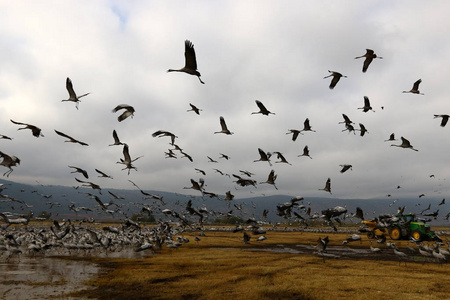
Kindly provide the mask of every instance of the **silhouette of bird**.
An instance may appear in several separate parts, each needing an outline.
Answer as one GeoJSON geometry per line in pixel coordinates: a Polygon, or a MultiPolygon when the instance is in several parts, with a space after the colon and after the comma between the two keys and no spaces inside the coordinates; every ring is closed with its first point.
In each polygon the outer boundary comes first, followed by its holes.
{"type": "Polygon", "coordinates": [[[114,143],[109,145],[109,146],[118,145],[123,145],[123,144],[120,140],[117,134],[116,130],[113,130],[113,135],[114,143]]]}
{"type": "Polygon", "coordinates": [[[69,94],[69,98],[64,100],[62,100],[62,102],[67,101],[75,102],[76,106],[76,109],[78,109],[78,106],[80,101],[79,99],[90,94],[91,93],[82,94],[84,95],[77,96],[73,88],[72,82],[68,76],[66,79],[66,88],[69,94]]]}
{"type": "Polygon", "coordinates": [[[281,161],[277,161],[274,163],[285,163],[291,165],[286,159],[281,152],[276,151],[272,152],[277,155],[277,158],[281,161]]]}
{"type": "Polygon", "coordinates": [[[77,140],[68,135],[56,130],[54,130],[57,134],[68,139],[68,140],[64,141],[66,142],[77,143],[84,146],[88,146],[88,144],[77,140]]]}
{"type": "Polygon", "coordinates": [[[171,139],[171,145],[174,145],[175,138],[177,138],[178,137],[174,134],[168,131],[162,130],[158,130],[152,134],[152,137],[158,137],[169,136],[171,139]]]}
{"type": "Polygon", "coordinates": [[[418,150],[413,148],[413,147],[408,140],[403,137],[401,137],[402,143],[403,144],[397,145],[393,144],[390,146],[394,146],[404,148],[409,148],[415,151],[419,151],[418,150]]]}
{"type": "Polygon", "coordinates": [[[319,189],[319,190],[323,190],[329,192],[331,195],[331,181],[329,177],[326,182],[326,184],[324,188],[323,189],[319,189]]]}
{"type": "Polygon", "coordinates": [[[214,132],[214,134],[219,133],[223,133],[228,135],[232,135],[234,133],[229,130],[228,130],[225,120],[221,115],[220,117],[220,121],[221,129],[223,130],[216,132],[214,132]]]}
{"type": "Polygon", "coordinates": [[[349,117],[345,114],[342,114],[342,115],[344,119],[344,120],[343,122],[339,122],[338,124],[342,124],[343,123],[347,124],[351,124],[355,123],[351,121],[349,117]]]}
{"type": "Polygon", "coordinates": [[[9,155],[0,151],[0,157],[4,158],[3,159],[0,163],[0,165],[8,168],[9,170],[2,175],[5,176],[5,174],[8,178],[9,176],[13,171],[12,167],[17,165],[20,164],[20,159],[15,156],[9,155]]]}
{"type": "Polygon", "coordinates": [[[132,106],[125,104],[121,104],[119,105],[118,105],[111,111],[114,112],[114,113],[120,110],[124,109],[125,111],[118,117],[118,121],[121,122],[127,118],[131,116],[132,118],[134,115],[135,110],[132,106]]]}
{"type": "Polygon", "coordinates": [[[97,177],[109,178],[112,179],[114,178],[110,176],[103,172],[98,169],[95,169],[96,172],[100,174],[101,175],[97,177]]]}
{"type": "Polygon", "coordinates": [[[345,124],[346,129],[342,130],[342,132],[347,131],[349,131],[349,133],[352,132],[355,134],[356,134],[355,131],[354,126],[348,123],[345,124]]]}
{"type": "Polygon", "coordinates": [[[362,123],[359,123],[360,129],[359,128],[360,134],[360,136],[364,136],[366,132],[368,133],[367,129],[365,127],[362,123]]]}
{"type": "Polygon", "coordinates": [[[278,188],[276,187],[275,180],[277,179],[277,175],[276,175],[274,170],[271,170],[271,171],[268,176],[268,179],[264,182],[260,182],[260,184],[265,183],[266,183],[273,185],[277,190],[278,188]]]}
{"type": "Polygon", "coordinates": [[[445,203],[445,198],[443,199],[442,200],[438,205],[438,206],[446,204],[445,203]]]}
{"type": "Polygon", "coordinates": [[[363,65],[362,72],[366,72],[370,64],[373,60],[375,58],[383,59],[381,58],[383,57],[378,57],[374,52],[374,51],[370,49],[366,49],[366,53],[364,55],[354,58],[356,59],[360,58],[365,57],[365,59],[363,65]]]}
{"type": "Polygon", "coordinates": [[[357,109],[362,109],[364,113],[365,112],[369,112],[367,111],[371,110],[374,112],[375,112],[372,108],[370,104],[370,101],[368,97],[366,96],[364,96],[364,106],[357,109]]]}
{"type": "Polygon", "coordinates": [[[202,75],[197,71],[197,67],[196,56],[193,43],[186,39],[185,44],[185,65],[183,68],[179,69],[170,69],[166,72],[184,72],[188,74],[197,76],[201,83],[204,84],[200,77],[202,75]]]}
{"type": "Polygon", "coordinates": [[[403,91],[403,93],[411,93],[425,95],[422,93],[420,93],[419,88],[419,86],[422,81],[420,78],[419,80],[418,80],[413,84],[413,88],[409,91],[403,91]]]}
{"type": "Polygon", "coordinates": [[[130,173],[131,169],[137,170],[138,169],[131,164],[143,156],[140,156],[132,160],[130,155],[129,152],[129,148],[127,144],[122,144],[124,145],[123,150],[124,159],[120,158],[120,161],[116,163],[119,163],[125,165],[125,168],[121,169],[123,170],[128,169],[128,176],[130,173]]]}
{"type": "Polygon", "coordinates": [[[184,187],[184,189],[192,189],[197,190],[203,192],[203,188],[205,183],[203,178],[200,178],[198,182],[192,179],[190,179],[192,186],[190,187],[184,187]]]}
{"type": "Polygon", "coordinates": [[[342,165],[339,166],[343,169],[340,170],[340,173],[343,173],[350,169],[352,169],[352,165],[346,164],[342,165]]]}
{"type": "Polygon", "coordinates": [[[102,194],[101,191],[101,187],[98,185],[94,183],[81,180],[80,180],[76,178],[74,179],[78,182],[83,183],[82,186],[92,187],[90,188],[99,190],[99,193],[102,194]]]}
{"type": "Polygon", "coordinates": [[[203,170],[196,168],[195,169],[196,171],[204,175],[205,176],[206,176],[206,172],[203,170]]]}
{"type": "Polygon", "coordinates": [[[356,208],[356,212],[353,216],[358,218],[362,220],[364,220],[364,217],[363,210],[359,207],[356,208]]]}
{"type": "Polygon", "coordinates": [[[304,127],[301,131],[300,129],[300,132],[305,131],[311,131],[315,132],[315,130],[312,130],[310,125],[309,120],[307,117],[304,122],[304,127]]]}
{"type": "Polygon", "coordinates": [[[309,154],[309,149],[307,145],[303,148],[303,154],[299,155],[298,156],[298,157],[302,156],[306,156],[310,158],[311,160],[312,158],[309,154]]]}
{"type": "Polygon", "coordinates": [[[289,129],[287,133],[285,134],[293,134],[292,137],[292,141],[296,141],[297,138],[299,134],[302,134],[303,135],[300,130],[294,129],[289,129]]]}
{"type": "Polygon", "coordinates": [[[26,126],[18,129],[18,130],[29,129],[32,131],[32,135],[36,137],[43,137],[45,136],[41,133],[41,129],[36,126],[29,124],[13,121],[14,120],[10,119],[11,122],[17,125],[21,125],[26,126]]]}
{"type": "Polygon", "coordinates": [[[396,139],[395,140],[395,135],[396,134],[392,133],[389,138],[390,139],[384,140],[387,141],[395,141],[396,139]]]}
{"type": "Polygon", "coordinates": [[[434,119],[435,118],[441,117],[442,119],[440,125],[441,127],[445,127],[447,123],[450,116],[445,114],[440,114],[442,115],[434,115],[434,119]]]}
{"type": "Polygon", "coordinates": [[[78,167],[72,166],[67,166],[70,168],[76,169],[70,173],[81,173],[87,180],[89,177],[87,171],[78,167]]]}
{"type": "Polygon", "coordinates": [[[274,114],[275,116],[275,113],[273,113],[266,109],[266,108],[261,101],[257,100],[255,100],[255,101],[257,105],[260,110],[257,112],[253,112],[250,114],[262,114],[268,116],[270,114],[274,114]]]}
{"type": "Polygon", "coordinates": [[[196,107],[196,106],[190,103],[189,104],[191,108],[192,109],[187,110],[187,112],[192,111],[193,111],[198,115],[200,115],[200,111],[201,111],[203,110],[196,107]]]}
{"type": "Polygon", "coordinates": [[[12,140],[12,138],[8,136],[0,134],[0,139],[5,139],[12,140]]]}
{"type": "Polygon", "coordinates": [[[209,156],[207,156],[208,160],[208,162],[217,163],[219,162],[216,160],[215,160],[209,156]]]}
{"type": "Polygon", "coordinates": [[[347,78],[346,77],[348,76],[345,76],[338,72],[328,70],[329,74],[330,72],[331,74],[325,77],[324,78],[324,79],[329,77],[333,76],[332,80],[329,86],[330,89],[333,89],[339,81],[341,77],[347,78]]]}
{"type": "Polygon", "coordinates": [[[260,154],[260,159],[256,160],[254,160],[254,162],[263,161],[267,161],[271,167],[272,165],[270,161],[271,153],[267,152],[269,153],[264,152],[261,148],[258,148],[259,156],[260,154]]]}

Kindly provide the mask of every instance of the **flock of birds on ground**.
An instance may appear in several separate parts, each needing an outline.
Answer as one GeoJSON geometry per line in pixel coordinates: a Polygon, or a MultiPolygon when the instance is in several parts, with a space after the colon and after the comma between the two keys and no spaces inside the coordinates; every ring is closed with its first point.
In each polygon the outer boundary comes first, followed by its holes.
{"type": "MultiPolygon", "coordinates": [[[[167,247],[177,247],[186,241],[179,235],[187,228],[201,229],[205,218],[210,212],[205,208],[194,208],[190,199],[181,213],[164,207],[165,202],[162,197],[147,193],[130,180],[133,185],[148,199],[154,199],[160,208],[160,212],[171,220],[158,220],[158,225],[150,229],[145,229],[139,224],[131,220],[121,209],[120,205],[113,202],[106,203],[96,194],[86,193],[87,197],[92,198],[97,208],[112,215],[121,214],[127,218],[121,228],[107,226],[100,230],[78,227],[68,220],[62,224],[55,220],[50,230],[34,229],[21,232],[18,228],[13,234],[5,230],[11,225],[18,224],[28,225],[29,218],[9,212],[0,212],[0,220],[4,221],[0,250],[21,251],[19,246],[27,240],[28,249],[38,252],[47,248],[60,247],[67,249],[92,249],[98,246],[108,250],[120,248],[125,245],[137,245],[137,251],[160,248],[163,244],[167,247]],[[198,222],[193,222],[186,214],[198,218],[198,222]],[[111,211],[110,207],[115,205],[116,209],[111,211]],[[34,236],[30,243],[28,236],[34,236]]],[[[276,208],[277,215],[288,220],[292,220],[292,215],[306,227],[309,219],[322,219],[336,231],[341,222],[339,217],[346,214],[348,209],[338,206],[324,210],[319,214],[312,214],[311,209],[299,204],[304,197],[295,197],[289,202],[279,204],[276,208]]],[[[278,189],[276,184],[277,176],[274,169],[270,170],[266,181],[258,182],[252,178],[254,174],[246,170],[239,170],[239,174],[227,174],[214,167],[215,172],[233,179],[238,187],[255,187],[259,184],[269,184],[278,189]]],[[[131,157],[129,144],[121,142],[116,130],[112,130],[113,143],[108,146],[122,146],[122,157],[117,161],[129,175],[131,171],[138,171],[135,162],[143,156],[131,157]]],[[[164,154],[166,158],[186,158],[193,163],[193,158],[176,143],[178,135],[165,130],[157,130],[151,135],[156,138],[169,138],[171,147],[164,154]]],[[[199,77],[199,81],[204,84],[198,71],[194,47],[190,41],[185,40],[185,66],[180,69],[169,69],[168,72],[182,72],[199,77]]],[[[235,198],[231,191],[225,192],[225,196],[206,190],[205,180],[201,177],[198,181],[190,178],[191,185],[184,188],[200,191],[202,197],[216,198],[229,203],[235,198]]],[[[248,244],[250,237],[246,230],[262,236],[261,241],[265,239],[261,223],[254,218],[250,218],[246,221],[247,227],[237,226],[235,232],[244,231],[243,241],[248,244]]],[[[77,166],[69,165],[71,172],[84,177],[84,179],[74,178],[80,185],[95,190],[102,196],[102,188],[97,184],[89,180],[89,175],[87,171],[77,166]]],[[[267,152],[258,147],[258,158],[253,162],[266,162],[272,167],[272,158],[277,157],[275,162],[291,165],[280,151],[267,152]]],[[[0,151],[0,166],[8,168],[4,175],[8,178],[21,161],[17,156],[0,151]]],[[[363,124],[359,122],[359,129],[355,129],[354,124],[346,114],[342,114],[344,120],[340,123],[346,127],[342,130],[356,135],[357,130],[362,138],[368,131],[363,124]]],[[[133,117],[135,110],[130,104],[119,104],[112,111],[120,114],[117,119],[121,122],[133,117]]],[[[76,95],[71,79],[67,78],[65,84],[70,97],[62,102],[73,102],[78,111],[81,99],[89,94],[76,95]]],[[[18,130],[30,130],[34,138],[45,137],[38,126],[11,119],[12,124],[20,126],[18,130]]],[[[306,132],[314,132],[308,117],[303,124],[303,129],[288,129],[287,135],[292,134],[292,141],[296,141],[298,137],[306,132]]],[[[374,59],[380,59],[373,50],[367,49],[365,54],[356,58],[365,58],[362,71],[366,72],[374,59]]],[[[341,79],[348,77],[336,71],[329,71],[329,75],[323,78],[332,77],[329,88],[333,90],[341,79]]],[[[213,132],[215,134],[233,135],[233,133],[228,127],[224,117],[220,115],[219,120],[220,130],[213,132]]],[[[64,138],[66,142],[87,146],[88,144],[58,130],[54,130],[56,134],[64,138]]],[[[276,115],[267,109],[261,101],[255,100],[258,110],[250,114],[276,115]]],[[[400,144],[392,144],[392,146],[419,151],[402,135],[400,144]]],[[[78,207],[73,203],[68,206],[73,213],[92,211],[92,207],[78,207]]],[[[369,97],[364,96],[364,104],[360,109],[365,113],[373,110],[369,97]]],[[[2,193],[0,202],[14,202],[26,204],[24,200],[18,200],[2,193]]],[[[414,83],[412,88],[404,93],[423,94],[419,91],[420,79],[414,83]]],[[[142,204],[142,213],[155,214],[155,206],[142,204]]],[[[442,118],[440,126],[445,127],[450,115],[438,114],[434,118],[442,118]]],[[[188,111],[199,115],[202,110],[190,102],[188,111]]],[[[328,177],[322,190],[331,194],[331,179],[328,177]]],[[[353,169],[351,164],[342,164],[340,172],[344,173],[353,169]]],[[[319,241],[322,254],[326,252],[327,238],[319,241]]],[[[307,157],[311,159],[309,148],[306,144],[300,157],[307,157]]],[[[95,169],[100,178],[113,178],[99,169],[95,169]]],[[[360,208],[356,213],[347,216],[365,219],[360,208]]],[[[233,216],[233,210],[219,214],[225,217],[233,216]]],[[[393,132],[386,141],[397,141],[393,132]]],[[[227,160],[231,158],[226,154],[220,153],[220,158],[227,160]]],[[[122,198],[109,191],[114,200],[121,200],[122,198]]],[[[13,140],[8,136],[0,134],[0,139],[13,140]]],[[[206,175],[206,170],[195,168],[197,172],[206,175]]],[[[264,209],[263,220],[267,217],[269,210],[264,209]]],[[[219,162],[208,155],[210,163],[219,162]]],[[[427,215],[436,218],[439,212],[427,215]]],[[[7,186],[0,186],[1,193],[7,186]]],[[[446,204],[444,198],[440,205],[446,204]]],[[[240,210],[238,206],[234,204],[235,209],[240,210]]],[[[444,218],[449,219],[450,212],[444,218]]],[[[200,237],[196,237],[196,242],[200,241],[200,237]]],[[[422,216],[427,216],[423,210],[422,216]]],[[[394,252],[399,250],[394,247],[394,252]]]]}

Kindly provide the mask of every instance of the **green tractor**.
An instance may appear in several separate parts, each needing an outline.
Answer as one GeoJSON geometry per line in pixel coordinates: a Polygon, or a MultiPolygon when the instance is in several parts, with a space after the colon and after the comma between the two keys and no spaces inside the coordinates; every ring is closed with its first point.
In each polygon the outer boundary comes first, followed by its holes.
{"type": "Polygon", "coordinates": [[[416,221],[416,215],[411,213],[406,215],[400,214],[396,214],[393,219],[392,216],[380,216],[378,220],[362,221],[362,227],[359,231],[366,232],[369,239],[377,238],[385,240],[387,234],[392,240],[406,240],[412,238],[417,241],[426,241],[428,240],[443,241],[431,230],[430,225],[416,221]],[[383,226],[379,223],[383,221],[383,226]]]}

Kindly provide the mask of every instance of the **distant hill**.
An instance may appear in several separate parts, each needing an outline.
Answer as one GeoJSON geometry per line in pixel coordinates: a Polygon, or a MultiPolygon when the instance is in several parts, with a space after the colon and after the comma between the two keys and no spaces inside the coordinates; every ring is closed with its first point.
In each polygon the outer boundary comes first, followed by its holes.
{"type": "MultiPolygon", "coordinates": [[[[223,218],[227,212],[232,211],[233,215],[239,216],[245,219],[253,217],[260,221],[264,209],[270,210],[266,221],[273,222],[284,221],[276,213],[276,205],[291,200],[290,196],[282,195],[262,196],[232,200],[227,202],[216,198],[201,197],[199,192],[194,195],[187,195],[161,191],[146,190],[145,192],[162,198],[162,200],[152,199],[144,195],[137,189],[132,190],[120,189],[106,189],[100,191],[85,187],[79,187],[32,185],[17,183],[0,178],[0,184],[3,184],[0,194],[4,195],[0,200],[0,212],[8,212],[22,214],[32,211],[35,217],[44,212],[52,213],[51,219],[80,219],[113,220],[122,221],[134,214],[141,213],[144,206],[150,208],[154,216],[166,218],[160,211],[167,208],[196,220],[196,216],[190,216],[186,210],[186,204],[191,199],[193,208],[203,208],[210,212],[206,221],[212,221],[218,218],[223,218]],[[96,195],[105,204],[114,203],[106,208],[109,212],[102,210],[96,201],[89,194],[96,195]],[[75,208],[84,207],[91,209],[92,211],[81,210],[77,213],[69,209],[71,205],[75,208]],[[114,199],[110,192],[124,199],[114,199]],[[6,195],[19,201],[9,201],[6,195]]],[[[430,204],[431,208],[427,212],[433,212],[439,209],[437,220],[431,220],[430,225],[450,224],[444,217],[450,210],[450,204],[438,205],[443,198],[393,199],[388,197],[381,199],[344,199],[321,197],[305,197],[299,204],[311,207],[311,213],[319,213],[323,210],[337,206],[342,206],[348,209],[347,216],[355,213],[357,207],[361,207],[367,220],[382,214],[395,214],[398,207],[406,206],[405,213],[414,213],[418,214],[430,204]]],[[[304,212],[297,210],[300,214],[307,218],[304,212]]],[[[352,222],[360,222],[357,218],[352,222]]]]}

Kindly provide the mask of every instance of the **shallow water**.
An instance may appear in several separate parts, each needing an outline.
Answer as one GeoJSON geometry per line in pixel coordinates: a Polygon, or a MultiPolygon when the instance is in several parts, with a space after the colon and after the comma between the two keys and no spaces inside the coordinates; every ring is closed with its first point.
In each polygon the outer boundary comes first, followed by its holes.
{"type": "Polygon", "coordinates": [[[13,258],[9,261],[0,263],[0,299],[45,299],[53,297],[71,299],[65,295],[71,292],[88,288],[82,283],[98,273],[99,267],[95,264],[79,261],[73,261],[55,258],[36,257],[32,258],[24,257],[19,258],[13,258]]]}

